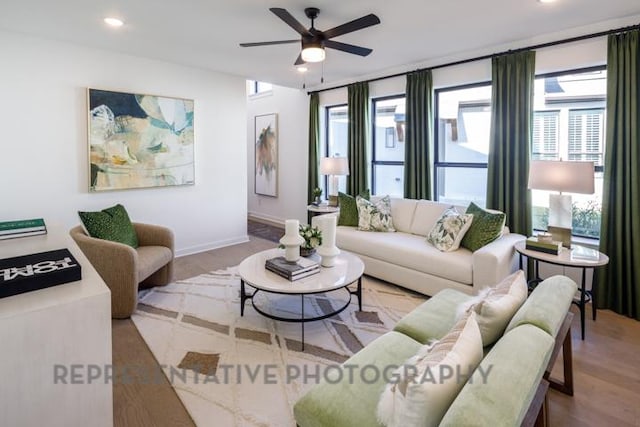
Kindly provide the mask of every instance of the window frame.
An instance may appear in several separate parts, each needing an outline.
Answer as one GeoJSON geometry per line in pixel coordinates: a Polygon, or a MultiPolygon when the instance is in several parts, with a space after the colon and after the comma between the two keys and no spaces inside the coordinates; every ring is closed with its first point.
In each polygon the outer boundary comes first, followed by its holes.
{"type": "MultiPolygon", "coordinates": [[[[438,194],[438,172],[440,168],[460,168],[483,169],[488,169],[488,162],[481,163],[477,162],[441,162],[439,156],[440,152],[439,127],[439,97],[440,93],[486,86],[492,87],[492,81],[483,81],[474,83],[452,86],[442,87],[434,90],[434,145],[433,178],[433,194],[435,201],[439,201],[438,194]]],[[[491,102],[487,105],[491,108],[491,102]]],[[[487,106],[483,104],[477,106],[487,106]]]]}
{"type": "MultiPolygon", "coordinates": [[[[376,186],[375,169],[377,165],[386,166],[404,166],[405,162],[403,161],[381,161],[376,160],[376,144],[377,140],[375,131],[376,127],[376,102],[400,98],[404,98],[406,103],[406,92],[393,95],[388,95],[380,97],[371,98],[371,159],[370,163],[371,167],[371,194],[376,194],[376,186]]],[[[386,140],[381,142],[386,144],[386,140]]]]}
{"type": "MultiPolygon", "coordinates": [[[[607,71],[607,64],[602,65],[557,71],[548,73],[536,74],[534,77],[534,81],[541,78],[557,77],[569,74],[575,74],[586,73],[596,71],[607,71]]],[[[607,116],[606,94],[604,100],[599,97],[586,98],[580,101],[583,102],[600,102],[604,101],[604,106],[603,108],[605,116],[604,126],[603,130],[604,134],[603,136],[604,140],[603,151],[603,165],[599,166],[595,164],[595,172],[604,172],[604,156],[606,152],[606,114],[607,116]]],[[[574,108],[569,110],[590,110],[597,109],[594,107],[585,107],[581,108],[574,108]]],[[[564,103],[566,102],[564,101],[555,100],[549,103],[550,105],[564,103]]],[[[591,237],[584,237],[588,239],[594,239],[591,237]]],[[[575,235],[579,238],[584,236],[575,235]]],[[[536,111],[534,108],[534,115],[536,111]]]]}
{"type": "MultiPolygon", "coordinates": [[[[329,130],[330,121],[329,119],[330,113],[330,109],[334,108],[343,107],[348,107],[348,103],[337,103],[339,104],[323,105],[324,111],[324,142],[321,149],[320,158],[324,157],[328,157],[329,153],[329,139],[330,135],[329,130]]],[[[328,176],[325,174],[323,179],[324,185],[323,194],[324,200],[328,200],[329,180],[328,176]]],[[[345,157],[349,155],[345,153],[345,157]]],[[[347,121],[348,119],[348,112],[347,114],[347,121]]]]}

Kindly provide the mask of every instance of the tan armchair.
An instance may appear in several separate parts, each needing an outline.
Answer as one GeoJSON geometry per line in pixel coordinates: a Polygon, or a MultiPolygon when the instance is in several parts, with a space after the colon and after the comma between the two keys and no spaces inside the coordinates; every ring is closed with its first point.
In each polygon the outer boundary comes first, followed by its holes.
{"type": "Polygon", "coordinates": [[[138,286],[146,287],[170,284],[173,276],[174,242],[173,232],[169,229],[160,226],[137,223],[133,223],[140,246],[136,249],[124,244],[95,238],[86,235],[81,226],[77,226],[70,230],[70,234],[105,282],[111,291],[111,310],[113,318],[129,318],[136,308],[138,297],[138,286]]]}

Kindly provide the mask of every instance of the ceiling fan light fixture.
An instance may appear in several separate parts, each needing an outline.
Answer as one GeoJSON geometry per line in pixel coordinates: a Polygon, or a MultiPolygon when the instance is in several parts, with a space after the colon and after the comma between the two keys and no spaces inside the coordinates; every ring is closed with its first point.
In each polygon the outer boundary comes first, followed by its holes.
{"type": "Polygon", "coordinates": [[[316,62],[321,62],[325,60],[325,50],[321,46],[313,44],[309,44],[304,47],[301,52],[301,57],[303,61],[311,63],[316,62]]]}

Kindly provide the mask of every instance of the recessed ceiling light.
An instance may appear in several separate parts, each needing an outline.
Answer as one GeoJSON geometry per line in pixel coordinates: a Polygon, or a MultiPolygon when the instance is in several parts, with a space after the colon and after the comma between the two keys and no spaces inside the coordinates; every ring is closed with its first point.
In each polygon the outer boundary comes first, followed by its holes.
{"type": "Polygon", "coordinates": [[[125,23],[121,20],[116,18],[108,17],[106,18],[104,18],[104,22],[109,25],[115,27],[119,27],[123,25],[125,23]]]}
{"type": "Polygon", "coordinates": [[[303,66],[299,66],[301,67],[297,67],[298,72],[303,73],[307,72],[308,70],[308,68],[303,66]]]}

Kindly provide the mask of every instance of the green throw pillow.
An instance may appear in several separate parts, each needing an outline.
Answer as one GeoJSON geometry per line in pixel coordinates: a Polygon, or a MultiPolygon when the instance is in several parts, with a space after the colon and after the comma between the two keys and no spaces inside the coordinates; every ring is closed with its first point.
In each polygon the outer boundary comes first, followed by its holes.
{"type": "Polygon", "coordinates": [[[135,230],[125,209],[120,203],[114,206],[97,212],[85,212],[79,211],[78,213],[86,232],[92,237],[121,243],[126,244],[134,248],[138,248],[138,240],[135,230]]]}
{"type": "MultiPolygon", "coordinates": [[[[359,216],[355,197],[349,195],[341,192],[338,193],[340,212],[338,220],[338,225],[351,226],[358,226],[359,216]]],[[[359,196],[369,201],[370,198],[370,191],[368,189],[360,192],[359,196]]]]}
{"type": "Polygon", "coordinates": [[[462,240],[461,246],[466,248],[474,252],[484,246],[492,242],[501,236],[506,220],[506,214],[499,212],[490,212],[479,207],[472,202],[466,210],[466,214],[473,214],[473,220],[469,229],[462,240]]]}

